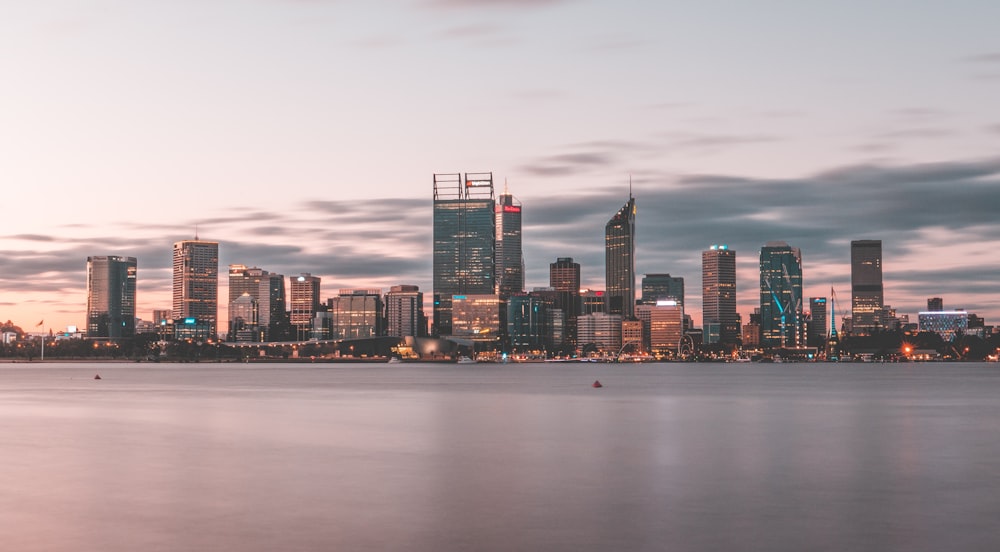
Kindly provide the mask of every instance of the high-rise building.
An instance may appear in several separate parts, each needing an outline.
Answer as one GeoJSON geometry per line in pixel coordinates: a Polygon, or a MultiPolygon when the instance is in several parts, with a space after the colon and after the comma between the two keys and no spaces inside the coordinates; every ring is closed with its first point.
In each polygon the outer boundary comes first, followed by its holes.
{"type": "Polygon", "coordinates": [[[657,301],[666,300],[671,300],[675,301],[682,306],[684,305],[684,281],[683,277],[674,277],[669,274],[647,274],[642,278],[641,285],[641,294],[640,303],[645,304],[655,305],[657,301]]]}
{"type": "Polygon", "coordinates": [[[605,297],[607,302],[606,313],[620,315],[626,319],[634,318],[635,294],[635,227],[636,205],[635,199],[630,195],[629,199],[608,222],[605,229],[606,287],[605,297]]]}
{"type": "Polygon", "coordinates": [[[331,329],[330,338],[336,340],[366,338],[384,335],[384,328],[383,305],[381,289],[340,289],[338,296],[328,300],[328,309],[331,329]]]}
{"type": "Polygon", "coordinates": [[[939,334],[945,341],[953,341],[956,337],[967,333],[969,326],[969,320],[970,316],[968,312],[960,310],[953,311],[934,311],[918,312],[919,331],[924,332],[933,332],[939,334]]]}
{"type": "Polygon", "coordinates": [[[549,338],[550,334],[548,324],[550,320],[548,309],[549,303],[535,294],[520,293],[510,296],[507,302],[507,334],[512,351],[517,352],[542,351],[550,346],[549,338]]]}
{"type": "Polygon", "coordinates": [[[943,299],[939,297],[927,298],[927,311],[932,312],[936,312],[943,311],[943,299]]]}
{"type": "MultiPolygon", "coordinates": [[[[580,290],[580,307],[579,311],[581,315],[606,312],[607,303],[605,297],[605,292],[602,290],[580,290]]],[[[579,346],[579,337],[578,344],[579,346]]]]}
{"type": "Polygon", "coordinates": [[[475,295],[453,295],[453,335],[462,338],[481,343],[481,347],[488,349],[494,349],[500,345],[501,333],[501,301],[498,295],[492,294],[479,294],[475,295]]]}
{"type": "Polygon", "coordinates": [[[136,280],[137,260],[133,257],[109,256],[92,256],[87,258],[87,337],[108,338],[131,337],[135,335],[136,321],[136,280]]]}
{"type": "Polygon", "coordinates": [[[809,327],[808,338],[807,342],[811,345],[819,346],[825,343],[828,330],[827,298],[823,297],[814,297],[809,299],[811,321],[809,327]]]}
{"type": "Polygon", "coordinates": [[[557,258],[556,262],[550,264],[550,282],[549,286],[557,292],[557,297],[554,308],[561,309],[565,326],[563,334],[565,343],[570,347],[575,347],[577,340],[576,319],[580,312],[580,290],[581,280],[579,263],[574,262],[571,257],[557,258]]]}
{"type": "Polygon", "coordinates": [[[464,178],[459,174],[434,174],[433,229],[434,240],[433,251],[433,335],[452,335],[452,304],[454,295],[482,295],[495,293],[495,259],[496,231],[492,173],[465,173],[464,178]]]}
{"type": "Polygon", "coordinates": [[[880,328],[880,322],[878,314],[883,305],[882,240],[856,240],[851,242],[852,316],[852,330],[856,333],[870,333],[880,328]]]}
{"type": "Polygon", "coordinates": [[[644,339],[650,352],[654,354],[678,353],[681,340],[684,334],[683,309],[678,301],[672,299],[660,300],[654,304],[642,304],[636,307],[638,315],[643,324],[644,339]]]}
{"type": "Polygon", "coordinates": [[[295,332],[295,340],[302,341],[310,339],[313,320],[320,306],[320,290],[321,278],[302,272],[299,276],[290,278],[290,301],[291,311],[290,322],[295,332]]]}
{"type": "Polygon", "coordinates": [[[718,342],[728,345],[734,345],[740,342],[740,318],[737,312],[736,285],[736,253],[726,245],[711,245],[709,249],[702,252],[702,280],[703,324],[706,328],[710,325],[718,326],[718,342]]]}
{"type": "Polygon", "coordinates": [[[399,285],[391,287],[386,296],[387,328],[387,336],[402,337],[410,336],[421,337],[426,335],[426,320],[423,308],[423,294],[416,285],[399,285]]]}
{"type": "Polygon", "coordinates": [[[786,242],[767,242],[760,252],[760,294],[761,344],[770,347],[796,347],[804,345],[805,338],[802,311],[802,268],[801,251],[797,248],[790,247],[786,242]]]}
{"type": "Polygon", "coordinates": [[[258,303],[258,320],[266,341],[282,341],[290,339],[290,324],[287,306],[285,280],[282,274],[268,273],[261,278],[257,297],[258,303]]]}
{"type": "Polygon", "coordinates": [[[265,338],[259,322],[259,304],[256,298],[246,292],[229,303],[229,341],[246,342],[260,342],[265,338]]]}
{"type": "Polygon", "coordinates": [[[506,191],[499,196],[495,209],[496,235],[495,259],[496,263],[497,292],[504,300],[512,294],[524,291],[524,263],[522,251],[522,206],[516,199],[506,191]]]}
{"type": "Polygon", "coordinates": [[[218,334],[217,322],[218,316],[218,243],[196,239],[176,242],[173,247],[173,296],[172,315],[177,319],[196,318],[198,327],[206,327],[209,338],[215,338],[218,334]]]}
{"type": "Polygon", "coordinates": [[[268,272],[256,267],[249,268],[245,265],[239,264],[229,264],[228,301],[227,305],[229,310],[228,322],[229,330],[226,337],[230,341],[236,341],[237,326],[245,338],[241,341],[248,341],[247,336],[254,335],[262,338],[265,332],[259,331],[257,327],[260,323],[260,316],[259,311],[262,288],[267,289],[260,284],[268,278],[268,272]],[[234,303],[244,296],[248,296],[252,301],[253,309],[249,308],[250,302],[241,300],[239,305],[235,307],[239,312],[234,312],[234,303]],[[243,315],[251,312],[254,316],[254,321],[251,325],[243,315]]]}

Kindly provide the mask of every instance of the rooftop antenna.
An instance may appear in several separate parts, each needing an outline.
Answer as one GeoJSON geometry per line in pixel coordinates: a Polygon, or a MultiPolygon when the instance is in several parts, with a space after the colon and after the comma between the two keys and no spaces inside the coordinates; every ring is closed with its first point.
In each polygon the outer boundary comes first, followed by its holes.
{"type": "Polygon", "coordinates": [[[504,195],[509,195],[507,179],[505,176],[505,180],[504,195]]]}
{"type": "Polygon", "coordinates": [[[632,192],[632,175],[633,174],[629,173],[629,197],[630,199],[633,197],[632,192]]]}
{"type": "Polygon", "coordinates": [[[199,241],[198,234],[198,226],[196,223],[195,234],[195,238],[194,236],[195,241],[199,241]]]}

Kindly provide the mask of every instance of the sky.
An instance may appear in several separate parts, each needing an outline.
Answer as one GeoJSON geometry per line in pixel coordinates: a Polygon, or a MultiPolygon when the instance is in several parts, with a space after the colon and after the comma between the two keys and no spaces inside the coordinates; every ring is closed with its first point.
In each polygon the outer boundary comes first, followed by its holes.
{"type": "Polygon", "coordinates": [[[739,310],[745,317],[758,303],[758,253],[765,242],[782,240],[802,250],[805,296],[827,296],[832,285],[846,308],[850,300],[850,240],[882,239],[885,301],[913,320],[931,296],[1000,324],[1000,32],[1000,3],[993,1],[777,1],[350,0],[53,0],[5,4],[0,27],[0,317],[27,328],[85,326],[87,255],[121,255],[138,257],[138,317],[170,305],[172,243],[193,237],[220,242],[220,275],[234,262],[288,275],[321,275],[323,299],[343,288],[414,284],[431,294],[432,174],[487,171],[523,203],[526,287],[548,285],[548,264],[561,256],[581,262],[584,287],[604,288],[603,227],[632,191],[638,201],[636,271],[685,277],[688,313],[700,324],[700,251],[725,243],[737,252],[739,310]]]}

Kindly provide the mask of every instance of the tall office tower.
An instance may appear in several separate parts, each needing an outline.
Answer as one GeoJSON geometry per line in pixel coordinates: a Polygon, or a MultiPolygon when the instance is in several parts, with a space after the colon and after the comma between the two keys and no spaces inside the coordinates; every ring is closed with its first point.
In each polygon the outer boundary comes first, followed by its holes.
{"type": "Polygon", "coordinates": [[[492,173],[466,173],[463,179],[461,174],[434,174],[433,229],[433,332],[435,336],[452,334],[452,304],[454,295],[479,295],[495,293],[495,270],[494,253],[496,241],[496,226],[494,218],[494,195],[492,173]]]}
{"type": "Polygon", "coordinates": [[[244,332],[244,338],[257,330],[256,326],[260,324],[260,314],[258,310],[261,302],[261,284],[268,276],[268,272],[257,267],[249,268],[245,265],[239,264],[229,264],[228,299],[227,305],[229,310],[229,330],[226,338],[231,341],[236,341],[236,325],[244,332]],[[239,313],[234,312],[234,302],[246,294],[254,301],[254,308],[255,320],[251,328],[248,319],[240,315],[248,313],[248,303],[242,300],[238,306],[239,313]]]}
{"type": "Polygon", "coordinates": [[[761,344],[770,347],[796,347],[804,345],[804,329],[802,311],[802,265],[800,248],[790,247],[786,242],[767,242],[760,252],[760,296],[761,344]]]}
{"type": "Polygon", "coordinates": [[[641,285],[641,294],[640,303],[655,305],[657,301],[664,300],[672,300],[683,306],[684,302],[684,282],[683,277],[674,277],[669,274],[647,274],[642,278],[641,285]]]}
{"type": "Polygon", "coordinates": [[[328,300],[328,311],[330,316],[331,330],[331,340],[367,338],[384,335],[385,320],[381,289],[340,289],[337,297],[328,300]]]}
{"type": "Polygon", "coordinates": [[[416,285],[399,285],[391,287],[385,298],[387,317],[387,336],[402,337],[410,336],[421,337],[426,335],[426,321],[423,309],[423,294],[416,285]]]}
{"type": "Polygon", "coordinates": [[[267,273],[261,277],[257,296],[259,313],[258,318],[259,324],[264,333],[264,341],[280,341],[289,339],[289,318],[287,308],[285,280],[283,274],[267,273]]]}
{"type": "Polygon", "coordinates": [[[229,303],[229,334],[227,338],[229,341],[244,342],[263,342],[264,334],[259,323],[259,301],[248,293],[244,293],[229,303]]]}
{"type": "Polygon", "coordinates": [[[636,210],[635,199],[630,195],[628,202],[607,222],[605,230],[606,284],[607,313],[620,315],[625,319],[634,318],[635,294],[635,220],[636,210]]]}
{"type": "Polygon", "coordinates": [[[740,318],[737,312],[736,287],[736,253],[726,245],[711,245],[709,249],[702,252],[702,279],[703,325],[718,325],[718,342],[729,345],[737,344],[740,340],[740,318]]]}
{"type": "Polygon", "coordinates": [[[938,312],[943,311],[943,299],[939,297],[932,298],[927,298],[927,311],[932,312],[938,312]]]}
{"type": "Polygon", "coordinates": [[[809,328],[808,343],[818,346],[822,345],[826,340],[828,329],[827,298],[823,297],[814,297],[809,299],[810,306],[811,322],[809,328]]]}
{"type": "Polygon", "coordinates": [[[291,311],[290,322],[295,330],[295,340],[302,341],[310,339],[313,319],[320,306],[320,288],[321,278],[302,272],[299,276],[290,278],[290,301],[291,311]]]}
{"type": "Polygon", "coordinates": [[[198,324],[207,328],[207,335],[211,338],[217,337],[218,299],[218,243],[196,239],[176,242],[173,247],[173,297],[172,314],[176,319],[195,318],[198,324]]]}
{"type": "Polygon", "coordinates": [[[550,319],[548,309],[550,303],[535,293],[520,293],[510,296],[507,302],[507,314],[506,318],[507,334],[511,349],[516,352],[524,352],[541,351],[550,347],[550,338],[551,332],[548,326],[550,319]]]}
{"type": "Polygon", "coordinates": [[[648,351],[654,354],[678,353],[681,340],[684,334],[683,309],[678,301],[672,299],[660,300],[654,304],[643,303],[637,306],[637,315],[642,322],[643,339],[648,351]]]}
{"type": "Polygon", "coordinates": [[[545,337],[545,348],[550,351],[563,351],[572,350],[572,346],[568,345],[565,337],[566,327],[565,311],[560,306],[560,300],[561,292],[552,287],[536,287],[528,294],[539,302],[545,313],[545,329],[547,333],[545,337]]]}
{"type": "Polygon", "coordinates": [[[495,259],[496,263],[497,292],[504,300],[512,294],[524,291],[524,263],[522,251],[522,206],[516,199],[506,191],[499,196],[495,209],[496,233],[495,259]]]}
{"type": "Polygon", "coordinates": [[[852,316],[852,328],[855,333],[870,333],[882,326],[878,313],[883,306],[882,240],[856,240],[851,242],[852,316]]]}
{"type": "Polygon", "coordinates": [[[557,297],[555,307],[563,312],[564,328],[563,337],[566,344],[571,347],[575,347],[577,342],[576,318],[580,313],[580,301],[579,297],[581,281],[580,270],[580,264],[568,258],[557,258],[556,262],[550,264],[550,287],[556,291],[557,297]]]}
{"type": "Polygon", "coordinates": [[[87,258],[87,337],[108,338],[131,337],[135,335],[136,306],[136,278],[137,260],[133,257],[107,256],[93,256],[87,258]]]}

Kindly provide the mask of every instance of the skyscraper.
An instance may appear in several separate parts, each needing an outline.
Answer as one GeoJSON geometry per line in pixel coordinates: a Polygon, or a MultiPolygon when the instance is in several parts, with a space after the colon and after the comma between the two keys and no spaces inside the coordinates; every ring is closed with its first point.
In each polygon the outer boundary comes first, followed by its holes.
{"type": "Polygon", "coordinates": [[[642,278],[641,285],[641,294],[640,303],[645,304],[655,305],[657,301],[664,300],[673,300],[683,307],[684,301],[684,281],[683,277],[675,277],[668,274],[647,274],[642,278]]]}
{"type": "MultiPolygon", "coordinates": [[[[577,343],[577,317],[580,313],[580,289],[581,281],[580,264],[575,262],[571,258],[557,258],[556,262],[550,264],[550,287],[556,291],[557,297],[554,306],[562,311],[564,326],[563,340],[571,347],[575,347],[577,343]]],[[[555,342],[554,347],[562,344],[555,342]]]]}
{"type": "Polygon", "coordinates": [[[295,339],[301,341],[310,339],[313,319],[320,306],[320,290],[321,278],[307,273],[303,273],[298,276],[290,278],[291,312],[290,322],[295,330],[295,339]]]}
{"type": "Polygon", "coordinates": [[[136,278],[137,260],[133,257],[107,256],[93,256],[87,258],[87,336],[106,338],[130,337],[135,335],[136,303],[136,278]]]}
{"type": "Polygon", "coordinates": [[[256,267],[250,268],[241,264],[229,264],[228,299],[227,305],[229,310],[227,340],[236,341],[236,330],[242,331],[244,336],[242,340],[260,340],[258,339],[246,339],[248,335],[262,336],[264,332],[260,331],[260,300],[262,288],[261,282],[267,280],[268,272],[256,267]],[[252,323],[244,315],[253,312],[254,318],[252,323]],[[245,294],[251,301],[241,299],[245,294]],[[239,305],[235,304],[239,299],[239,305]]]}
{"type": "Polygon", "coordinates": [[[802,268],[801,251],[797,248],[790,247],[786,242],[767,242],[760,252],[760,293],[761,345],[773,347],[795,347],[804,345],[804,332],[802,312],[802,268]]]}
{"type": "Polygon", "coordinates": [[[328,310],[331,327],[331,338],[336,340],[345,339],[370,338],[384,335],[385,330],[384,307],[381,289],[343,289],[339,290],[338,296],[328,300],[328,310]]]}
{"type": "Polygon", "coordinates": [[[434,174],[433,307],[433,335],[452,335],[452,304],[454,295],[479,295],[495,293],[495,263],[496,225],[494,217],[494,195],[492,173],[466,173],[464,178],[457,174],[434,174]]]}
{"type": "Polygon", "coordinates": [[[635,294],[635,224],[636,206],[635,199],[630,195],[628,202],[607,222],[605,230],[606,288],[607,314],[620,315],[625,319],[634,318],[635,294]]]}
{"type": "Polygon", "coordinates": [[[400,285],[391,287],[386,296],[387,328],[387,336],[402,337],[410,336],[421,337],[426,335],[426,321],[423,308],[423,293],[419,291],[419,287],[414,285],[400,285]]]}
{"type": "Polygon", "coordinates": [[[217,337],[218,298],[218,243],[201,240],[197,239],[176,242],[173,247],[173,297],[172,314],[176,319],[191,318],[197,319],[198,323],[207,327],[209,337],[217,337]]]}
{"type": "Polygon", "coordinates": [[[882,326],[878,313],[883,308],[882,240],[856,240],[851,242],[852,316],[852,329],[854,333],[870,333],[882,326]]]}
{"type": "Polygon", "coordinates": [[[703,325],[713,324],[718,325],[719,342],[728,345],[738,344],[740,337],[740,320],[736,307],[736,253],[726,245],[712,245],[709,249],[702,252],[702,279],[703,325]]]}
{"type": "Polygon", "coordinates": [[[811,322],[807,340],[810,345],[822,346],[825,342],[828,330],[827,323],[828,325],[827,300],[825,297],[814,297],[809,299],[811,322]]]}
{"type": "Polygon", "coordinates": [[[283,275],[274,273],[268,273],[260,280],[258,296],[259,325],[265,331],[265,341],[282,341],[289,338],[290,328],[287,306],[285,280],[283,275]]]}
{"type": "Polygon", "coordinates": [[[495,252],[497,287],[497,292],[504,301],[512,294],[524,291],[524,264],[522,250],[522,205],[506,191],[499,196],[495,209],[496,233],[496,247],[495,252]]]}

